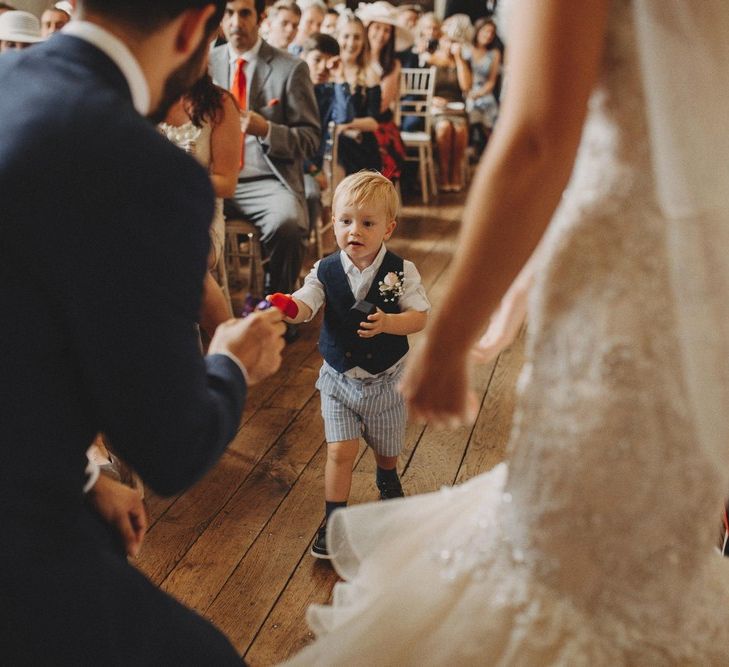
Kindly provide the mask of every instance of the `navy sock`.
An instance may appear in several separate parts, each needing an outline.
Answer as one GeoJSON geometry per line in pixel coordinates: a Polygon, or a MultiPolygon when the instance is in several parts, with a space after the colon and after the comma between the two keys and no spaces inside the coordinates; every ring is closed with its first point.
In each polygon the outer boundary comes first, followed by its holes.
{"type": "Polygon", "coordinates": [[[399,481],[399,479],[396,467],[392,469],[384,469],[378,466],[377,465],[376,475],[376,479],[377,483],[384,483],[388,484],[391,483],[395,483],[399,481]]]}
{"type": "Polygon", "coordinates": [[[343,508],[347,506],[347,501],[325,501],[325,509],[326,523],[328,523],[330,517],[333,511],[339,508],[343,508]]]}

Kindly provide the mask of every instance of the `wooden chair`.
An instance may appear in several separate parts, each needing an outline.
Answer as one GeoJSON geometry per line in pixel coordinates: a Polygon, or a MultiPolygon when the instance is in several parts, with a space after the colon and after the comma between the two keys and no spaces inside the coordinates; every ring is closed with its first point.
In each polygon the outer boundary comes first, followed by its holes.
{"type": "Polygon", "coordinates": [[[406,157],[407,161],[418,162],[422,197],[424,205],[429,202],[429,192],[437,195],[437,188],[434,165],[431,110],[435,85],[436,67],[428,68],[405,68],[401,69],[400,97],[396,113],[396,122],[401,128],[403,119],[409,117],[422,119],[424,127],[422,131],[401,131],[401,137],[406,148],[418,151],[416,155],[406,157]]]}
{"type": "Polygon", "coordinates": [[[315,238],[317,256],[320,260],[324,257],[323,236],[332,226],[331,213],[331,206],[333,194],[338,184],[344,177],[344,171],[338,160],[338,141],[340,128],[332,120],[328,127],[328,137],[324,155],[323,170],[327,177],[328,187],[322,194],[322,214],[319,219],[315,221],[313,233],[315,238]]]}
{"type": "Polygon", "coordinates": [[[225,262],[229,283],[241,284],[243,267],[241,260],[245,260],[247,289],[253,295],[262,296],[264,287],[263,267],[266,261],[263,257],[259,230],[249,221],[239,218],[227,218],[225,222],[225,262]]]}

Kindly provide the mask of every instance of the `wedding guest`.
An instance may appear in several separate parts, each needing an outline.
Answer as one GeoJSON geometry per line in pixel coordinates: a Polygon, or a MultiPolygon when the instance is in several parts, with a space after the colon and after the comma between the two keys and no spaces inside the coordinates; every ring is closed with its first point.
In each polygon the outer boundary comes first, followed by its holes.
{"type": "Polygon", "coordinates": [[[57,7],[53,7],[44,11],[41,17],[41,32],[43,38],[47,38],[52,34],[61,30],[71,19],[71,15],[64,10],[57,7]]]}
{"type": "Polygon", "coordinates": [[[39,21],[34,15],[28,12],[17,10],[11,10],[0,13],[0,53],[24,49],[43,40],[39,21]]]}
{"type": "Polygon", "coordinates": [[[382,500],[404,496],[397,470],[397,461],[404,443],[406,416],[402,397],[397,388],[408,349],[407,335],[424,329],[430,305],[415,265],[386,249],[385,244],[395,230],[400,198],[391,182],[377,172],[365,171],[347,177],[337,187],[333,200],[334,231],[339,251],[316,263],[307,277],[304,286],[292,295],[300,312],[291,322],[308,322],[326,304],[319,346],[325,359],[316,385],[320,392],[327,444],[327,460],[325,468],[325,521],[310,550],[313,557],[330,558],[326,537],[327,522],[334,511],[347,505],[351,487],[353,465],[357,456],[360,436],[372,448],[377,463],[376,482],[382,500]]]}
{"type": "Polygon", "coordinates": [[[438,156],[440,183],[439,188],[444,192],[460,192],[463,186],[463,160],[468,142],[468,127],[463,94],[471,89],[472,75],[468,64],[463,55],[463,44],[470,40],[470,22],[467,16],[462,14],[450,17],[442,24],[443,34],[434,53],[425,55],[426,64],[436,66],[436,79],[433,103],[435,132],[438,156]]]}
{"type": "Polygon", "coordinates": [[[269,9],[267,13],[266,21],[268,28],[266,39],[268,43],[275,47],[287,51],[296,36],[301,18],[301,10],[294,0],[277,0],[269,9]]]}
{"type": "Polygon", "coordinates": [[[217,47],[210,53],[210,69],[214,82],[232,92],[243,112],[246,135],[244,146],[244,165],[239,174],[235,195],[228,203],[234,213],[245,217],[261,230],[264,249],[267,255],[266,292],[289,292],[293,289],[299,274],[303,257],[303,240],[308,231],[303,179],[303,162],[317,151],[320,141],[319,117],[313,89],[305,62],[271,46],[259,37],[259,28],[265,7],[264,0],[229,0],[226,4],[223,24],[229,44],[217,47]]]}
{"type": "Polygon", "coordinates": [[[381,114],[381,91],[378,75],[370,64],[369,49],[365,27],[360,19],[347,9],[341,16],[338,25],[338,40],[340,45],[345,81],[350,85],[355,118],[343,128],[339,138],[339,160],[348,175],[364,169],[374,169],[379,171],[383,166],[375,134],[381,114]]]}
{"type": "Polygon", "coordinates": [[[323,21],[327,12],[327,5],[321,0],[299,0],[298,4],[301,9],[301,19],[297,33],[294,42],[289,46],[289,50],[294,56],[299,56],[303,48],[304,41],[309,37],[319,32],[323,21]]]}
{"type": "Polygon", "coordinates": [[[490,19],[481,18],[474,25],[474,34],[472,48],[468,59],[472,75],[472,85],[467,94],[466,105],[471,132],[477,152],[480,154],[485,146],[497,119],[499,107],[495,94],[500,74],[502,57],[498,44],[495,23],[490,19]]]}
{"type": "Polygon", "coordinates": [[[365,26],[370,52],[370,64],[380,78],[381,96],[381,113],[387,113],[392,114],[399,98],[401,63],[396,57],[396,52],[401,52],[412,46],[413,40],[409,31],[398,24],[397,12],[391,4],[380,0],[363,6],[357,14],[365,26]]]}
{"type": "MultiPolygon", "coordinates": [[[[422,54],[433,53],[437,50],[440,38],[442,33],[441,28],[441,22],[433,12],[427,12],[421,16],[416,25],[416,39],[413,50],[418,55],[422,54]]],[[[419,60],[420,67],[424,65],[424,59],[419,60]]]]}
{"type": "Polygon", "coordinates": [[[414,4],[408,4],[406,5],[399,5],[397,8],[397,16],[398,24],[409,31],[414,31],[417,23],[423,12],[421,6],[414,4]]]}
{"type": "Polygon", "coordinates": [[[326,34],[336,37],[337,24],[339,17],[339,13],[336,9],[329,7],[322,22],[320,32],[326,34]]]}
{"type": "Polygon", "coordinates": [[[304,163],[304,182],[310,227],[322,214],[321,194],[328,186],[327,176],[323,169],[324,156],[329,135],[328,129],[329,123],[343,124],[353,121],[354,114],[349,84],[344,80],[339,43],[331,36],[320,32],[305,40],[301,56],[308,66],[318,106],[322,131],[322,139],[317,154],[304,163]]]}
{"type": "Polygon", "coordinates": [[[211,339],[219,324],[232,317],[225,273],[224,245],[225,239],[225,223],[223,213],[223,198],[233,196],[236,190],[242,145],[238,107],[230,92],[213,84],[211,77],[206,73],[170,110],[160,127],[169,139],[194,156],[208,171],[216,197],[215,213],[210,226],[211,249],[208,260],[208,270],[205,275],[199,324],[211,339]],[[213,271],[220,276],[220,285],[213,276],[213,271]]]}

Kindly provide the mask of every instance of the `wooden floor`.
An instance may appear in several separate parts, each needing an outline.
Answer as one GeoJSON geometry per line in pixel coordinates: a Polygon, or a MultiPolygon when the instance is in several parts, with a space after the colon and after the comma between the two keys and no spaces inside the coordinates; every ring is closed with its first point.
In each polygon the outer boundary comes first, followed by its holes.
{"type": "MultiPolygon", "coordinates": [[[[273,378],[251,390],[240,430],[218,465],[195,487],[178,497],[165,500],[147,492],[151,525],[138,566],[156,584],[215,623],[253,666],[276,664],[312,639],[305,622],[305,609],[313,602],[326,602],[337,579],[329,564],[308,555],[311,540],[323,519],[323,471],[326,452],[318,396],[314,386],[321,360],[316,347],[317,323],[301,327],[302,336],[285,350],[283,367],[273,378]]],[[[522,340],[491,364],[474,368],[474,383],[482,403],[475,426],[443,433],[410,423],[400,467],[406,495],[430,492],[486,471],[502,459],[513,412],[515,380],[522,364],[522,340]]],[[[437,303],[444,289],[446,269],[450,263],[462,208],[462,197],[445,195],[439,205],[406,207],[390,247],[416,263],[432,302],[437,303]]],[[[351,504],[376,500],[373,457],[362,448],[354,473],[351,504]]]]}

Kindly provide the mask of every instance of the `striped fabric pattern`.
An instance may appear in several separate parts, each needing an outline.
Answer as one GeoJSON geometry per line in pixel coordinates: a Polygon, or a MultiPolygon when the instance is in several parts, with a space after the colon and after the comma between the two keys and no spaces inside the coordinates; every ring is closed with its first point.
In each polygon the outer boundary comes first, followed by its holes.
{"type": "Polygon", "coordinates": [[[321,395],[321,407],[327,443],[336,442],[363,437],[368,446],[382,456],[398,456],[403,449],[406,421],[406,410],[402,396],[396,389],[401,376],[401,366],[396,373],[385,373],[366,379],[351,378],[334,370],[325,363],[322,367],[316,386],[321,395]]]}

